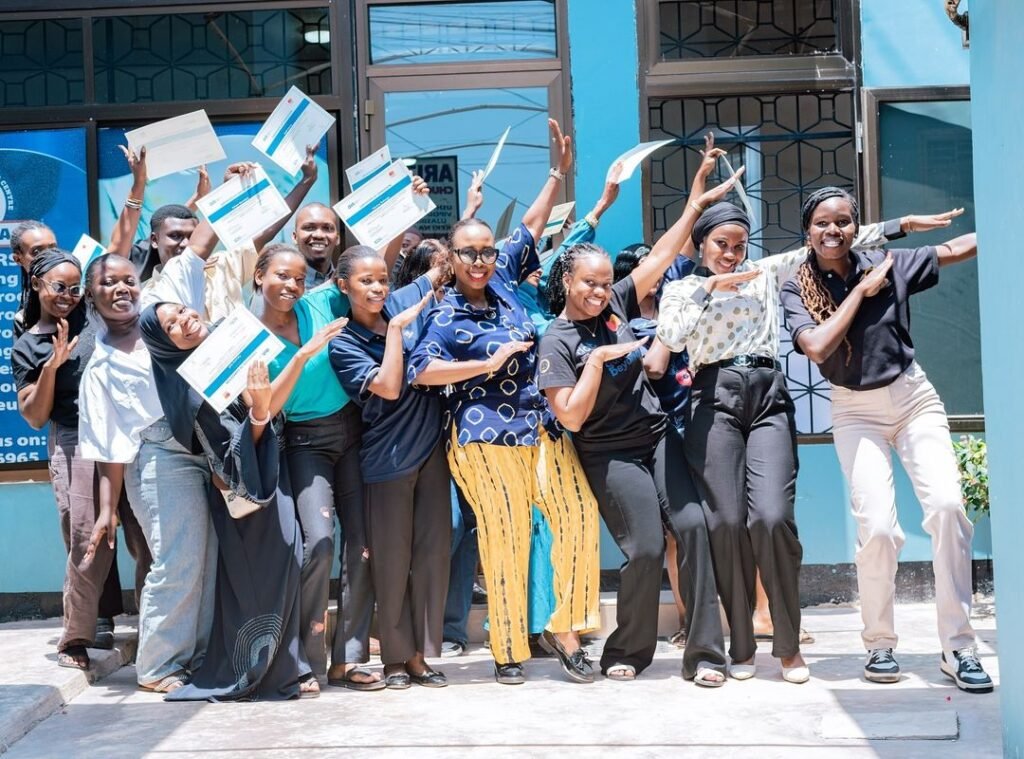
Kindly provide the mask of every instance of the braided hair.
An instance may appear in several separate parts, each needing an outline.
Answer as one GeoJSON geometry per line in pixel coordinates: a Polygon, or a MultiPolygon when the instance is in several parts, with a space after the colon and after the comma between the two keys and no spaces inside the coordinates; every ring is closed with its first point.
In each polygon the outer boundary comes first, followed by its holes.
{"type": "MultiPolygon", "coordinates": [[[[796,277],[800,289],[801,299],[810,316],[818,324],[824,322],[836,312],[838,305],[826,285],[815,259],[815,253],[811,251],[804,262],[799,266],[796,277]]],[[[813,192],[804,203],[801,210],[801,223],[805,233],[809,230],[813,213],[821,203],[833,198],[840,198],[849,203],[855,223],[859,215],[858,203],[852,194],[842,188],[834,187],[825,187],[813,192]]],[[[847,337],[843,342],[846,352],[846,365],[848,366],[852,358],[852,347],[847,337]]]]}
{"type": "Polygon", "coordinates": [[[589,256],[602,256],[608,259],[609,255],[601,246],[586,242],[573,245],[562,251],[553,264],[549,273],[544,293],[544,297],[550,314],[558,315],[565,309],[567,292],[564,282],[565,275],[573,273],[577,260],[589,256]]]}
{"type": "Polygon", "coordinates": [[[254,265],[253,284],[253,288],[255,292],[261,292],[261,287],[255,280],[257,273],[261,278],[265,277],[271,263],[276,256],[283,254],[290,254],[302,257],[301,253],[295,246],[288,243],[273,242],[266,245],[260,252],[254,265]]]}

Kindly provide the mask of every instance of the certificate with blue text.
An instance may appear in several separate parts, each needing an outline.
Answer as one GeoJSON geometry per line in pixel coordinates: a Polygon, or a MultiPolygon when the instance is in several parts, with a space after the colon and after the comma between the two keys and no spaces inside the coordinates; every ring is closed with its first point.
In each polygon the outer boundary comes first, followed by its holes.
{"type": "Polygon", "coordinates": [[[252,145],[269,157],[274,162],[293,175],[298,172],[305,159],[306,147],[317,144],[336,120],[327,112],[294,85],[275,108],[252,141],[252,145]]]}
{"type": "Polygon", "coordinates": [[[205,111],[200,110],[157,122],[124,133],[129,147],[137,156],[142,147],[146,147],[146,164],[148,180],[153,180],[167,175],[224,159],[226,155],[205,111]]]}
{"type": "Polygon", "coordinates": [[[384,171],[378,174],[336,204],[334,209],[345,224],[361,244],[381,250],[393,239],[412,226],[436,207],[428,196],[416,194],[412,188],[412,175],[401,161],[395,161],[384,171]]]}
{"type": "Polygon", "coordinates": [[[252,239],[272,224],[292,213],[278,190],[261,167],[257,167],[249,176],[236,176],[197,201],[199,209],[212,226],[223,244],[230,250],[250,243],[252,239]]]}
{"type": "Polygon", "coordinates": [[[260,322],[258,318],[244,307],[234,309],[210,334],[207,338],[179,367],[177,371],[207,402],[219,414],[246,388],[248,367],[257,359],[268,363],[284,350],[284,344],[260,322]]]}

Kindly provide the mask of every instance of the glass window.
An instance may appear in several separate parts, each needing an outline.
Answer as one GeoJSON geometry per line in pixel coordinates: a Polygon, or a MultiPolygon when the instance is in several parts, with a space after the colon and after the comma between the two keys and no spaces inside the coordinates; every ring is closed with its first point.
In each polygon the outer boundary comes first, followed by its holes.
{"type": "Polygon", "coordinates": [[[672,0],[658,3],[659,47],[661,60],[685,60],[699,58],[724,58],[744,56],[786,55],[810,55],[832,53],[837,50],[835,14],[835,0],[672,0]]]}
{"type": "Polygon", "coordinates": [[[311,96],[331,93],[329,18],[327,9],[309,9],[219,12],[188,14],[104,17],[94,20],[96,96],[98,102],[122,103],[282,96],[294,84],[311,96]]]}
{"type": "MultiPolygon", "coordinates": [[[[857,168],[853,123],[853,96],[847,92],[726,97],[652,99],[649,106],[650,140],[674,138],[680,143],[653,154],[649,170],[654,233],[654,240],[683,213],[691,180],[700,162],[704,134],[712,129],[718,146],[727,149],[729,161],[735,170],[746,165],[744,183],[754,214],[749,256],[756,258],[793,249],[803,244],[803,233],[800,227],[800,207],[807,194],[818,186],[833,185],[855,188],[857,168]]],[[[827,432],[831,426],[828,386],[812,363],[792,349],[787,329],[781,329],[781,357],[796,405],[797,429],[804,434],[827,432]]],[[[715,184],[726,177],[725,166],[720,162],[719,175],[708,180],[715,184]]],[[[728,200],[741,203],[734,192],[728,200]]]]}
{"type": "MultiPolygon", "coordinates": [[[[468,187],[473,171],[484,168],[498,140],[507,128],[511,128],[498,163],[484,185],[485,204],[478,215],[489,223],[500,238],[509,227],[518,223],[545,181],[550,164],[548,117],[548,89],[542,87],[419,91],[385,94],[385,140],[394,158],[403,158],[412,163],[428,164],[427,157],[454,157],[440,164],[454,167],[458,187],[468,187]]],[[[455,210],[461,210],[464,199],[456,197],[455,210]]]]}
{"type": "Polygon", "coordinates": [[[423,3],[404,5],[379,5],[369,7],[370,63],[378,65],[554,58],[557,54],[554,0],[515,0],[509,2],[423,3]]]}
{"type": "Polygon", "coordinates": [[[25,20],[0,22],[0,107],[22,107],[55,106],[82,103],[84,96],[84,62],[82,44],[82,23],[80,19],[25,20]]]}
{"type": "MultiPolygon", "coordinates": [[[[973,194],[973,161],[970,101],[884,102],[879,108],[880,197],[883,216],[887,218],[913,213],[933,213],[961,206],[966,210],[950,228],[915,235],[897,244],[917,246],[942,242],[975,229],[973,194]]],[[[943,269],[938,287],[912,297],[912,333],[918,358],[942,398],[949,414],[974,415],[983,412],[977,263],[972,261],[943,269]]]]}

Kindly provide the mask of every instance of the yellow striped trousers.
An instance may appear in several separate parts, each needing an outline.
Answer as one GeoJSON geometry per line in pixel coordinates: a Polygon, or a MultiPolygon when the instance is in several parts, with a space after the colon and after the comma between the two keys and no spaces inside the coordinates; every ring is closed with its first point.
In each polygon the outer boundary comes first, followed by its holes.
{"type": "Polygon", "coordinates": [[[451,473],[477,517],[479,554],[487,584],[491,651],[496,663],[522,662],[530,658],[527,623],[527,598],[532,504],[536,504],[546,518],[553,535],[552,556],[556,607],[546,627],[553,632],[583,631],[599,628],[599,516],[596,502],[572,444],[566,434],[555,442],[542,432],[540,446],[503,446],[475,442],[459,448],[454,432],[448,455],[451,473]]]}

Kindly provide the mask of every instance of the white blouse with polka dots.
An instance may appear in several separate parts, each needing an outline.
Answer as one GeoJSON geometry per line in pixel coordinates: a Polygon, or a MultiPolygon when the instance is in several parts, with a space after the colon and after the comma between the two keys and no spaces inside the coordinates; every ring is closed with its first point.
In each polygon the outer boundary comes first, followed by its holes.
{"type": "MultiPolygon", "coordinates": [[[[736,272],[760,270],[763,274],[739,286],[736,292],[714,292],[709,297],[703,287],[708,277],[694,274],[666,285],[660,301],[657,336],[672,352],[686,349],[689,353],[691,364],[695,369],[723,360],[742,355],[755,355],[777,359],[779,354],[780,292],[783,284],[794,276],[808,254],[808,247],[753,261],[748,259],[735,268],[736,272]]],[[[876,247],[886,242],[882,224],[862,225],[853,245],[858,248],[876,247]]]]}

